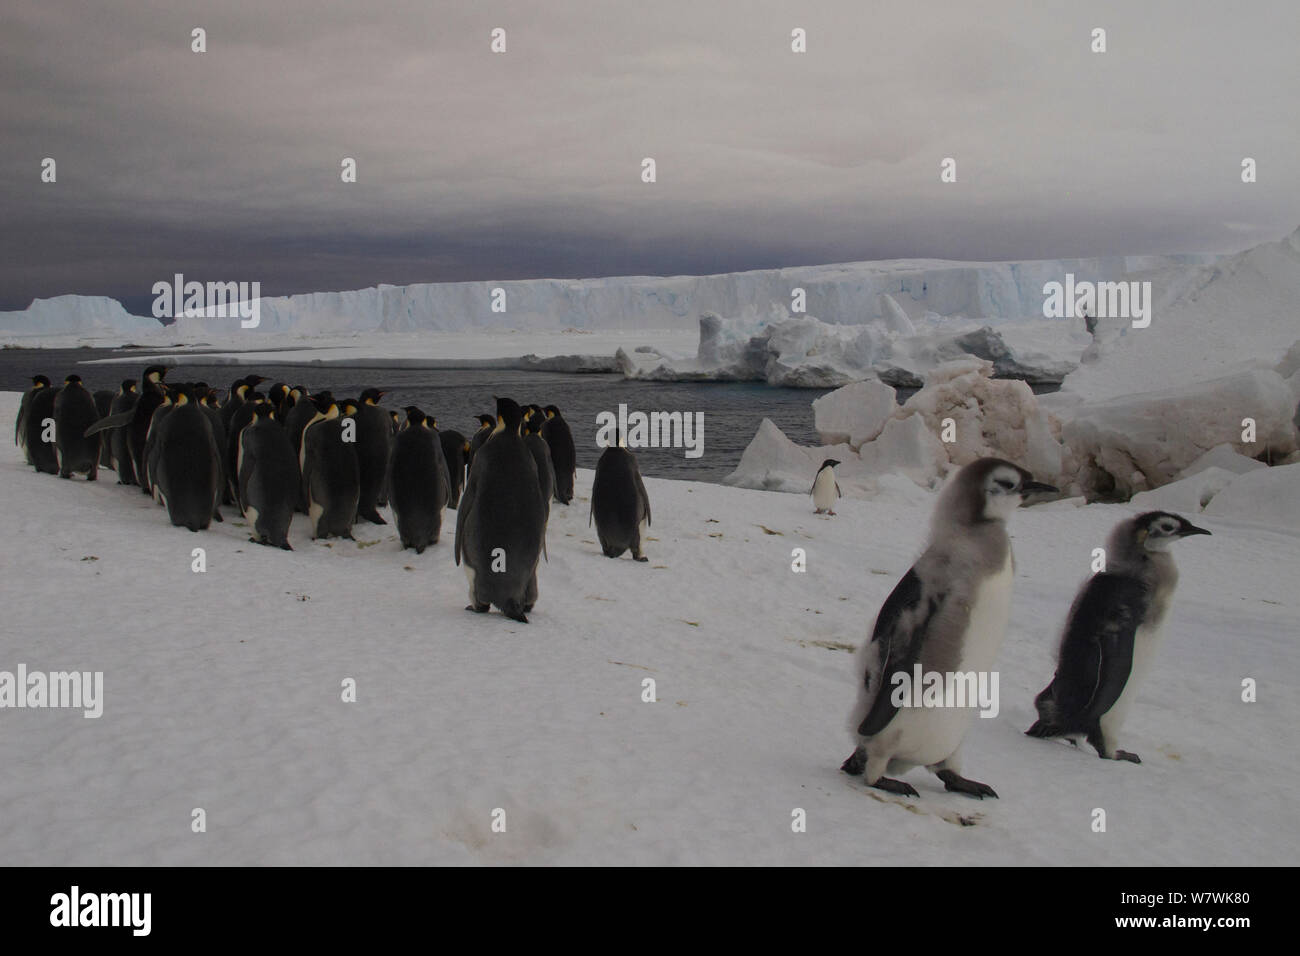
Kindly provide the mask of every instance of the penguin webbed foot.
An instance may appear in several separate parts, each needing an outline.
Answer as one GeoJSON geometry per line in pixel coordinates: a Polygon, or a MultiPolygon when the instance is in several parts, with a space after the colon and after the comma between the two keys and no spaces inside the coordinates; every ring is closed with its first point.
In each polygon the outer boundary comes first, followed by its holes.
{"type": "Polygon", "coordinates": [[[988,785],[965,778],[951,770],[942,770],[937,772],[937,776],[944,782],[946,790],[953,792],[963,793],[982,800],[985,796],[998,798],[997,793],[988,785]]]}
{"type": "Polygon", "coordinates": [[[490,604],[484,604],[480,605],[472,603],[466,606],[465,610],[479,614],[483,614],[488,612],[490,608],[490,604]]]}
{"type": "Polygon", "coordinates": [[[873,783],[869,785],[873,788],[883,790],[897,795],[919,797],[918,792],[909,784],[902,781],[882,776],[873,783]]]}
{"type": "Polygon", "coordinates": [[[1141,763],[1139,756],[1133,753],[1118,749],[1114,751],[1113,759],[1131,762],[1137,764],[1141,763]]]}
{"type": "Polygon", "coordinates": [[[840,767],[841,771],[853,776],[859,776],[864,773],[866,764],[866,755],[862,750],[858,749],[845,760],[840,767]]]}
{"type": "Polygon", "coordinates": [[[648,563],[648,557],[643,555],[639,556],[634,556],[635,561],[644,563],[648,563]]]}

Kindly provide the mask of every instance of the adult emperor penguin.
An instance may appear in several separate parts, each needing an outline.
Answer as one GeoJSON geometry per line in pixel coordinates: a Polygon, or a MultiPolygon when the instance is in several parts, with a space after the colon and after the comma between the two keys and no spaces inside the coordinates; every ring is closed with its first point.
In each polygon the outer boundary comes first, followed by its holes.
{"type": "Polygon", "coordinates": [[[234,405],[232,413],[224,423],[226,429],[223,464],[223,473],[227,487],[223,500],[235,504],[242,512],[243,506],[238,497],[239,489],[239,478],[238,457],[242,430],[254,421],[255,410],[258,405],[268,402],[266,396],[256,389],[245,388],[242,393],[240,400],[234,405]]]}
{"type": "Polygon", "coordinates": [[[550,504],[554,492],[555,473],[548,445],[541,434],[546,418],[541,408],[532,404],[526,411],[521,431],[526,445],[533,457],[538,473],[540,490],[546,507],[548,521],[550,504]]]}
{"type": "Polygon", "coordinates": [[[831,515],[835,514],[833,507],[836,500],[842,496],[835,476],[834,467],[841,463],[833,459],[826,459],[819,468],[810,492],[815,508],[815,514],[827,513],[831,515]]]}
{"type": "Polygon", "coordinates": [[[155,410],[163,403],[166,393],[163,381],[167,371],[166,366],[154,365],[146,368],[141,380],[138,396],[134,402],[120,412],[98,421],[87,431],[87,435],[110,429],[123,429],[126,433],[126,449],[136,481],[144,493],[150,494],[145,474],[144,449],[155,410]]]}
{"type": "Polygon", "coordinates": [[[589,523],[594,519],[598,536],[604,555],[614,559],[630,548],[634,560],[641,562],[649,561],[642,551],[645,530],[651,523],[650,505],[634,454],[622,445],[621,435],[619,445],[607,447],[598,461],[593,482],[589,523]]]}
{"type": "Polygon", "coordinates": [[[379,389],[369,388],[362,392],[353,419],[355,423],[355,445],[359,468],[359,492],[357,516],[380,526],[387,523],[377,509],[384,494],[392,440],[392,427],[389,412],[377,404],[385,393],[379,389]]]}
{"type": "MultiPolygon", "coordinates": [[[[110,447],[118,477],[118,483],[124,485],[137,484],[132,457],[129,449],[128,428],[115,428],[103,435],[110,447]]],[[[132,409],[139,396],[134,379],[125,379],[121,384],[110,405],[109,416],[115,416],[132,409]]]]}
{"type": "Polygon", "coordinates": [[[209,527],[212,520],[219,517],[218,511],[221,495],[221,452],[208,419],[186,388],[174,391],[169,411],[157,423],[153,476],[158,496],[166,507],[172,524],[196,532],[209,527]]]}
{"type": "Polygon", "coordinates": [[[576,449],[570,428],[557,407],[551,404],[544,409],[546,419],[541,432],[549,447],[555,474],[554,499],[567,506],[573,498],[576,467],[576,449]]]}
{"type": "Polygon", "coordinates": [[[545,547],[546,514],[535,463],[520,434],[522,412],[518,404],[508,398],[497,398],[498,424],[492,436],[478,448],[458,510],[454,554],[457,565],[464,563],[469,585],[470,603],[467,609],[483,614],[494,604],[508,617],[524,623],[537,598],[536,570],[545,547]]]}
{"type": "Polygon", "coordinates": [[[292,551],[287,536],[298,499],[301,479],[297,460],[288,435],[276,420],[274,406],[268,400],[254,405],[254,419],[241,431],[238,455],[238,475],[239,497],[246,520],[253,532],[251,541],[292,551]]]}
{"type": "Polygon", "coordinates": [[[476,417],[480,424],[478,429],[471,438],[466,460],[467,468],[472,468],[473,457],[484,443],[493,433],[498,424],[495,416],[483,414],[476,417]]]}
{"type": "Polygon", "coordinates": [[[413,548],[419,555],[430,545],[438,542],[449,494],[447,474],[442,452],[442,444],[433,421],[417,408],[409,407],[406,422],[394,441],[388,469],[390,501],[402,548],[413,548]]]}
{"type": "MultiPolygon", "coordinates": [[[[98,418],[106,417],[111,414],[111,407],[115,392],[108,390],[96,390],[93,395],[98,418]]],[[[108,435],[100,434],[99,450],[99,464],[103,467],[110,469],[115,469],[115,462],[112,455],[111,443],[108,435]]]]}
{"type": "Polygon", "coordinates": [[[359,469],[355,443],[344,441],[342,409],[332,398],[316,397],[317,414],[304,429],[299,461],[308,514],[311,522],[313,539],[337,536],[352,539],[351,529],[356,517],[360,485],[359,469]]]}
{"type": "Polygon", "coordinates": [[[1067,737],[1076,745],[1080,736],[1093,746],[1101,758],[1140,762],[1138,755],[1116,748],[1126,713],[1153,659],[1160,640],[1162,627],[1179,577],[1168,547],[1174,542],[1190,535],[1211,534],[1176,514],[1152,510],[1121,522],[1112,532],[1105,548],[1106,570],[1096,573],[1082,588],[1070,608],[1053,681],[1034,699],[1039,718],[1026,733],[1035,737],[1067,737]]]}
{"type": "Polygon", "coordinates": [[[469,442],[461,433],[451,430],[444,431],[440,430],[439,434],[444,460],[448,470],[449,480],[449,492],[448,507],[456,510],[465,481],[467,455],[469,448],[469,442]]]}
{"type": "Polygon", "coordinates": [[[100,454],[100,435],[86,436],[84,432],[100,418],[92,393],[83,386],[80,376],[74,374],[67,376],[54,402],[53,408],[56,425],[56,440],[60,462],[59,474],[61,478],[70,479],[73,473],[85,473],[89,481],[96,481],[100,454]]]}
{"type": "MultiPolygon", "coordinates": [[[[38,444],[43,430],[39,425],[33,432],[29,431],[29,423],[35,420],[30,415],[32,399],[43,389],[51,389],[50,379],[44,375],[37,375],[32,378],[33,386],[25,392],[21,401],[16,421],[15,436],[15,443],[24,454],[27,464],[32,465],[36,464],[32,456],[33,444],[31,440],[31,434],[35,433],[38,444]]],[[[49,457],[56,458],[52,448],[49,457]]],[[[53,400],[51,397],[49,407],[51,413],[53,400]]],[[[57,470],[57,460],[55,460],[55,470],[57,470]]]]}
{"type": "Polygon", "coordinates": [[[946,789],[978,797],[997,796],[990,786],[960,776],[960,746],[975,712],[972,707],[899,706],[895,702],[898,674],[912,681],[918,666],[923,674],[986,673],[993,667],[1008,623],[1014,566],[1005,522],[1027,494],[1057,490],[1035,481],[1029,472],[1005,460],[982,457],[959,470],[939,495],[927,548],[885,601],[862,655],[868,664],[849,726],[858,747],[840,768],[851,774],[863,774],[869,786],[898,794],[917,795],[908,783],[885,776],[923,765],[943,780],[946,789]]]}

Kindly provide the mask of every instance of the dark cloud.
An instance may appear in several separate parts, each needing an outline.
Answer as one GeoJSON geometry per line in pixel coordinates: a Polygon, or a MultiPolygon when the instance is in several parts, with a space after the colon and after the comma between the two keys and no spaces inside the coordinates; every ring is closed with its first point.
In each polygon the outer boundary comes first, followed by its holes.
{"type": "Polygon", "coordinates": [[[1300,86],[1293,50],[1300,10],[1291,0],[1238,6],[1207,2],[987,4],[656,0],[572,0],[562,3],[427,2],[371,4],[313,0],[52,5],[45,0],[10,0],[0,41],[0,211],[0,308],[23,308],[32,297],[80,291],[147,303],[151,284],[179,270],[194,278],[259,280],[267,294],[423,281],[707,272],[899,256],[992,259],[1241,248],[1300,225],[1300,127],[1293,119],[1300,86]],[[1243,186],[1237,173],[1243,155],[1259,161],[1259,183],[1243,186]],[[489,53],[489,30],[507,29],[509,52],[489,53]],[[939,161],[957,158],[958,183],[939,183],[939,161]],[[357,158],[359,182],[340,183],[341,158],[357,158]],[[793,27],[808,30],[808,54],[788,51],[793,27]],[[58,184],[39,182],[40,160],[58,160],[58,184]],[[1089,52],[1091,28],[1108,30],[1108,53],[1089,52]],[[190,53],[190,29],[207,29],[208,53],[190,53]],[[642,157],[657,159],[659,182],[640,183],[642,157]]]}

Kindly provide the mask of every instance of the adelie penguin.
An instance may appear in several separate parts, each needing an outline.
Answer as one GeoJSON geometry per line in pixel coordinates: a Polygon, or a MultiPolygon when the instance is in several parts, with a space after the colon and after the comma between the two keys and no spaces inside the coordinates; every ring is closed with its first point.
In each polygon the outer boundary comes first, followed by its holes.
{"type": "Polygon", "coordinates": [[[221,453],[208,418],[186,390],[179,390],[175,395],[168,412],[158,423],[153,477],[158,495],[167,509],[172,524],[196,532],[209,527],[217,512],[221,497],[221,453]]]}
{"type": "Polygon", "coordinates": [[[388,412],[377,404],[385,393],[378,389],[370,388],[362,392],[353,418],[355,422],[355,443],[359,469],[358,517],[379,525],[388,523],[377,511],[385,489],[392,438],[391,420],[388,412]]]}
{"type": "Polygon", "coordinates": [[[52,420],[54,404],[58,389],[53,388],[49,378],[44,375],[33,376],[33,387],[23,394],[16,422],[15,442],[23,453],[28,464],[34,466],[38,472],[57,473],[59,468],[55,441],[44,442],[45,437],[54,438],[54,430],[45,428],[46,419],[52,420]]]}
{"type": "Polygon", "coordinates": [[[943,781],[946,789],[979,798],[998,796],[990,786],[961,777],[960,747],[976,710],[969,706],[898,706],[895,702],[896,674],[903,687],[914,679],[917,664],[923,675],[987,674],[993,667],[1008,625],[1014,566],[1006,522],[1028,493],[1057,491],[1053,487],[1036,482],[1027,471],[1003,459],[983,458],[964,466],[939,495],[927,548],[887,598],[877,617],[871,638],[857,658],[868,662],[848,728],[858,744],[841,769],[850,774],[862,774],[868,786],[898,794],[917,796],[913,786],[885,775],[924,765],[943,781]]]}
{"type": "Polygon", "coordinates": [[[336,536],[352,539],[351,529],[356,517],[360,486],[360,478],[355,441],[344,441],[344,418],[339,404],[328,398],[318,397],[316,401],[317,414],[304,430],[299,460],[305,499],[314,539],[336,536]]]}
{"type": "Polygon", "coordinates": [[[1097,573],[1082,587],[1070,610],[1058,656],[1058,666],[1052,682],[1034,699],[1039,718],[1026,733],[1035,737],[1066,737],[1076,746],[1081,737],[1094,747],[1101,758],[1141,763],[1137,755],[1116,747],[1128,709],[1153,661],[1179,575],[1168,547],[1187,536],[1211,534],[1175,514],[1154,510],[1123,521],[1112,532],[1105,548],[1106,570],[1097,573]]]}
{"type": "Polygon", "coordinates": [[[545,408],[546,421],[543,426],[541,434],[549,446],[555,474],[554,499],[567,506],[573,498],[576,469],[576,451],[573,437],[570,429],[556,406],[552,405],[545,408]]]}
{"type": "Polygon", "coordinates": [[[647,562],[642,547],[646,529],[651,523],[650,504],[634,454],[622,445],[620,435],[620,445],[607,447],[598,461],[593,482],[589,522],[594,519],[599,540],[605,557],[617,558],[630,548],[634,561],[647,562]]]}
{"type": "Polygon", "coordinates": [[[237,459],[239,496],[245,518],[253,532],[251,541],[292,551],[288,539],[288,533],[299,495],[300,479],[299,465],[287,433],[275,419],[274,407],[269,401],[256,404],[253,410],[253,420],[241,431],[237,459]]]}
{"type": "Polygon", "coordinates": [[[835,515],[833,508],[836,501],[842,496],[835,476],[834,467],[841,463],[833,459],[826,459],[819,468],[810,492],[814,505],[816,514],[824,514],[835,515]]]}
{"type": "Polygon", "coordinates": [[[85,431],[96,422],[100,416],[92,394],[85,388],[79,376],[69,374],[55,399],[53,408],[56,427],[56,440],[60,464],[59,477],[68,479],[75,473],[86,474],[88,481],[96,481],[100,454],[100,436],[85,436],[85,431]]]}
{"type": "Polygon", "coordinates": [[[407,408],[407,418],[404,426],[395,438],[388,469],[391,505],[402,548],[412,548],[420,555],[429,545],[438,543],[449,492],[440,438],[432,420],[417,408],[407,408]]]}
{"type": "Polygon", "coordinates": [[[520,433],[522,409],[511,399],[498,398],[498,426],[477,451],[458,510],[454,554],[457,565],[463,561],[469,583],[470,603],[467,609],[484,614],[493,604],[511,619],[524,623],[537,598],[537,569],[545,547],[546,511],[542,500],[535,462],[520,433]]]}

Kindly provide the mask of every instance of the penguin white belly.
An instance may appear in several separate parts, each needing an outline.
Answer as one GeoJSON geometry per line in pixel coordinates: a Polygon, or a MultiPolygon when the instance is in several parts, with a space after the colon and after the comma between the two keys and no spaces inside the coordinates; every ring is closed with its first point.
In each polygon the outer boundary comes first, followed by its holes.
{"type": "Polygon", "coordinates": [[[1120,695],[1110,710],[1099,718],[1099,725],[1107,742],[1113,746],[1124,723],[1127,713],[1152,662],[1162,635],[1162,627],[1139,627],[1135,633],[1132,663],[1129,676],[1120,695]]]}
{"type": "Polygon", "coordinates": [[[813,502],[816,509],[825,510],[832,508],[836,500],[836,480],[832,469],[828,468],[822,470],[817,474],[812,491],[813,502]]]}
{"type": "MultiPolygon", "coordinates": [[[[897,723],[897,737],[893,749],[894,759],[912,765],[928,766],[941,762],[957,751],[978,710],[977,701],[968,700],[965,707],[922,707],[900,708],[891,722],[891,729],[897,723]]],[[[961,660],[958,670],[963,673],[975,672],[978,688],[981,674],[987,675],[996,661],[1008,624],[1014,574],[1010,550],[1002,569],[981,584],[972,603],[967,626],[961,642],[961,660]]]]}

